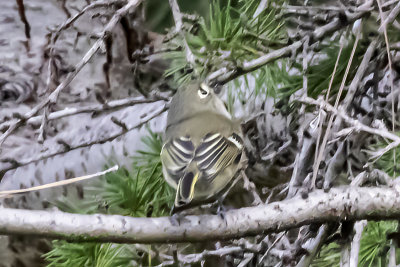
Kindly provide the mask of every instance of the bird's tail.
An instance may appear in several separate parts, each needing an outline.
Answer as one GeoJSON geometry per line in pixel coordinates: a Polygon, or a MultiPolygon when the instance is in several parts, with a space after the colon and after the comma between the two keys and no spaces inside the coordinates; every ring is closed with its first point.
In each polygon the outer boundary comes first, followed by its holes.
{"type": "Polygon", "coordinates": [[[194,194],[194,188],[197,181],[200,173],[198,172],[188,171],[190,172],[185,173],[183,177],[180,180],[178,184],[175,201],[174,206],[171,212],[172,214],[178,211],[183,207],[187,205],[192,201],[194,194]]]}

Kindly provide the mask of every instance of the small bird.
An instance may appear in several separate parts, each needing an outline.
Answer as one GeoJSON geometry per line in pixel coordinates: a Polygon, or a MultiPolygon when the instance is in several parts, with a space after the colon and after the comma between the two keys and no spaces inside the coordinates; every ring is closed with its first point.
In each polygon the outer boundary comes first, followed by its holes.
{"type": "Polygon", "coordinates": [[[164,144],[161,153],[164,177],[169,184],[176,189],[176,197],[171,213],[173,214],[189,207],[214,201],[229,185],[239,168],[243,153],[243,144],[240,124],[232,119],[223,102],[206,83],[191,82],[188,86],[179,88],[171,101],[167,121],[164,144]]]}

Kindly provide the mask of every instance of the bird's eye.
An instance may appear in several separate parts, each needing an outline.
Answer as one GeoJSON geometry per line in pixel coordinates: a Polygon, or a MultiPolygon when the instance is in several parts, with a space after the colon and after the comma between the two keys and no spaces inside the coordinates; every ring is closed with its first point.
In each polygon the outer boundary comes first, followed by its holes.
{"type": "Polygon", "coordinates": [[[208,96],[210,91],[210,88],[206,85],[203,83],[202,83],[199,88],[198,91],[198,93],[199,97],[203,99],[204,98],[208,96]]]}

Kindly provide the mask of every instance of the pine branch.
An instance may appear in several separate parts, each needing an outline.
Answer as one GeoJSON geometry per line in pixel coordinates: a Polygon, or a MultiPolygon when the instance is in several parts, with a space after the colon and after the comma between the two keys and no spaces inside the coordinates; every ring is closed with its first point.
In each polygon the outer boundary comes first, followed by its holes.
{"type": "MultiPolygon", "coordinates": [[[[245,61],[233,69],[230,69],[226,67],[220,69],[210,74],[206,79],[218,84],[224,84],[242,75],[253,71],[275,60],[295,54],[297,50],[301,48],[307,38],[303,38],[302,40],[294,42],[293,44],[287,46],[264,55],[258,58],[249,61],[245,61]]],[[[371,5],[373,1],[368,1],[354,13],[345,12],[346,19],[344,24],[340,19],[336,18],[331,22],[314,30],[309,37],[310,39],[310,46],[316,42],[320,41],[329,34],[342,28],[369,14],[372,10],[371,5]]]]}
{"type": "Polygon", "coordinates": [[[154,243],[193,242],[236,238],[274,232],[280,232],[311,223],[320,223],[335,222],[343,220],[381,220],[394,219],[400,217],[400,187],[397,183],[389,187],[361,188],[357,187],[333,188],[328,194],[319,189],[311,193],[307,199],[296,198],[272,204],[227,211],[225,217],[225,221],[218,215],[185,216],[181,220],[180,225],[173,225],[169,217],[149,218],[136,218],[124,216],[106,215],[82,215],[51,211],[20,210],[4,208],[0,213],[0,234],[9,235],[27,235],[70,240],[78,242],[88,241],[126,243],[154,243]]]}

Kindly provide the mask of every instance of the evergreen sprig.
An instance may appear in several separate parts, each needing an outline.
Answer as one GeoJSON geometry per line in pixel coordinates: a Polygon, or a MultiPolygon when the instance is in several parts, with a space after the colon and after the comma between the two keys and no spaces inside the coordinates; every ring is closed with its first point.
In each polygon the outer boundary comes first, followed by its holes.
{"type": "MultiPolygon", "coordinates": [[[[62,211],[85,214],[98,213],[117,214],[138,217],[146,217],[167,215],[170,209],[170,205],[173,201],[173,189],[163,180],[160,156],[162,141],[160,135],[152,132],[149,128],[149,134],[141,139],[145,146],[144,150],[139,150],[133,160],[132,169],[121,168],[116,172],[106,174],[93,184],[83,187],[84,198],[80,199],[69,197],[62,197],[53,203],[62,211]]],[[[138,253],[132,245],[123,245],[108,243],[104,244],[94,243],[73,243],[55,240],[51,251],[44,255],[45,260],[49,262],[49,266],[102,266],[137,266],[139,261],[149,265],[158,263],[142,253],[138,253]]]]}
{"type": "MultiPolygon", "coordinates": [[[[380,157],[375,164],[375,167],[383,171],[392,177],[398,176],[400,173],[400,163],[399,159],[400,155],[400,147],[397,147],[387,152],[380,157]]],[[[389,143],[384,140],[382,140],[371,147],[375,151],[385,148],[389,143]]],[[[395,134],[400,135],[400,131],[395,134]]]]}
{"type": "MultiPolygon", "coordinates": [[[[222,5],[220,1],[213,1],[210,5],[209,18],[205,19],[201,16],[198,22],[190,28],[185,36],[191,50],[196,57],[197,65],[193,66],[200,77],[204,77],[209,73],[230,64],[234,66],[245,60],[259,57],[264,52],[264,53],[287,44],[287,38],[286,31],[284,27],[284,20],[277,20],[276,18],[280,13],[281,1],[270,1],[267,7],[261,11],[257,11],[259,1],[254,0],[246,1],[242,0],[234,5],[229,0],[227,5],[222,5]]],[[[184,51],[168,53],[166,57],[172,60],[171,66],[165,73],[166,76],[174,76],[178,84],[182,84],[190,79],[190,74],[192,71],[187,65],[184,51]]],[[[168,45],[180,43],[179,35],[174,42],[170,42],[168,45]]]]}

